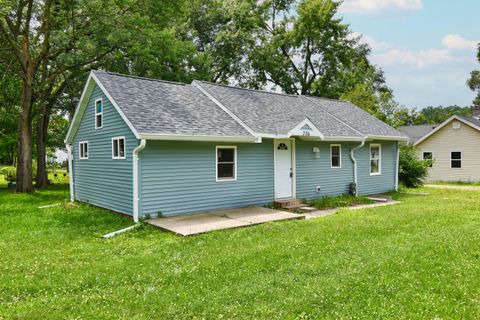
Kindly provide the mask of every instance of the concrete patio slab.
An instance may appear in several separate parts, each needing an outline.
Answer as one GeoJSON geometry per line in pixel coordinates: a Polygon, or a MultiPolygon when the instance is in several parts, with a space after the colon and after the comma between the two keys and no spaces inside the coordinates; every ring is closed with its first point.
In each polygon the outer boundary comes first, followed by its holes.
{"type": "Polygon", "coordinates": [[[249,226],[268,222],[295,219],[304,219],[305,216],[261,207],[249,207],[245,208],[231,209],[208,212],[179,216],[150,219],[145,221],[154,226],[185,236],[204,233],[217,230],[249,226]]]}

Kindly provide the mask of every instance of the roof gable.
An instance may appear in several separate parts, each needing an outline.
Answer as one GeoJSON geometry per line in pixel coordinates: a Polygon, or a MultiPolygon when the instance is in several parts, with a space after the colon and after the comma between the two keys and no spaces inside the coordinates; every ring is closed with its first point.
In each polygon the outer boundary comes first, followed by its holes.
{"type": "Polygon", "coordinates": [[[453,116],[446,120],[440,124],[417,141],[413,144],[415,145],[419,145],[420,144],[427,139],[454,120],[455,120],[459,121],[468,126],[479,131],[480,131],[480,121],[474,118],[470,119],[456,115],[453,115],[453,116]]]}

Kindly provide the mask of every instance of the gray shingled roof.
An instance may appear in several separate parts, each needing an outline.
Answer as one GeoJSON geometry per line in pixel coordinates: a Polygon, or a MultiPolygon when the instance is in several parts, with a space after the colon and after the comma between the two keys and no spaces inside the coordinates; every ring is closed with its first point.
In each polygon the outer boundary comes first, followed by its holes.
{"type": "Polygon", "coordinates": [[[122,75],[108,72],[93,71],[96,76],[135,128],[141,134],[169,134],[211,136],[252,136],[247,129],[240,124],[222,108],[226,108],[256,133],[271,134],[286,134],[307,118],[326,136],[335,137],[353,137],[358,138],[370,135],[405,137],[403,134],[350,103],[343,101],[304,96],[280,94],[233,87],[197,81],[194,86],[169,82],[122,75]],[[199,85],[204,90],[222,104],[221,108],[195,85],[199,85]]]}
{"type": "Polygon", "coordinates": [[[403,126],[398,128],[398,130],[402,132],[409,138],[409,142],[413,144],[415,143],[427,134],[436,128],[437,125],[432,124],[429,124],[425,125],[421,125],[403,126]]]}
{"type": "Polygon", "coordinates": [[[311,100],[316,102],[319,107],[340,119],[349,126],[365,135],[375,135],[399,137],[405,137],[402,133],[378,119],[362,109],[346,101],[331,100],[315,97],[307,97],[311,100]]]}
{"type": "Polygon", "coordinates": [[[115,101],[135,128],[141,134],[178,134],[208,136],[252,136],[247,130],[209,99],[196,87],[189,85],[121,75],[113,73],[98,71],[94,71],[95,75],[115,101]]]}
{"type": "MultiPolygon", "coordinates": [[[[223,105],[231,111],[255,132],[271,134],[286,134],[301,122],[307,118],[326,136],[352,137],[363,137],[360,133],[347,126],[311,101],[302,96],[281,94],[259,91],[202,82],[200,82],[202,87],[223,105]]],[[[340,103],[336,101],[328,100],[328,103],[335,104],[340,103]]]]}

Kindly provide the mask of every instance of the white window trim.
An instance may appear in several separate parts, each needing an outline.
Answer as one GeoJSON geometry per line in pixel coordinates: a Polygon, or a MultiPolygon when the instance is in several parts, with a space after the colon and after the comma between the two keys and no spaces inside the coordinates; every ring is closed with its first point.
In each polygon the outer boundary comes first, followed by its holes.
{"type": "Polygon", "coordinates": [[[382,174],[382,165],[381,167],[382,161],[382,155],[381,144],[370,144],[369,163],[370,170],[370,174],[371,176],[380,175],[382,174]],[[371,162],[373,160],[371,155],[371,151],[372,147],[377,147],[379,148],[378,167],[379,171],[376,173],[372,173],[372,169],[371,162]]]}
{"type": "Polygon", "coordinates": [[[82,160],[88,160],[90,151],[89,145],[88,141],[80,141],[79,144],[79,159],[82,160]],[[82,157],[82,145],[85,144],[87,145],[87,155],[86,157],[82,157]]]}
{"type": "MultiPolygon", "coordinates": [[[[126,159],[126,141],[125,136],[121,136],[117,137],[113,137],[112,140],[112,159],[117,160],[126,159]],[[116,140],[120,140],[123,139],[124,141],[124,156],[114,156],[114,141],[116,140]]],[[[118,155],[120,155],[120,149],[118,149],[118,155]]],[[[117,143],[118,148],[121,146],[119,145],[121,144],[117,143]]]]}
{"type": "Polygon", "coordinates": [[[463,155],[461,151],[451,151],[450,154],[450,168],[453,169],[462,169],[463,165],[463,155]],[[453,159],[452,157],[452,153],[455,152],[461,153],[460,154],[460,159],[453,159]],[[454,161],[460,161],[460,167],[452,167],[452,161],[456,160],[454,161]]]}
{"type": "Polygon", "coordinates": [[[215,172],[216,182],[235,181],[237,181],[237,146],[221,146],[217,145],[215,149],[215,172]],[[219,179],[218,176],[218,149],[233,149],[234,151],[234,178],[229,178],[219,179]]]}
{"type": "Polygon", "coordinates": [[[330,144],[330,164],[332,169],[338,169],[342,168],[342,149],[341,144],[330,144]],[[332,147],[339,147],[339,166],[333,166],[332,157],[333,159],[332,152],[332,147]]]}
{"type": "Polygon", "coordinates": [[[422,160],[426,161],[425,160],[425,153],[429,153],[431,154],[431,158],[432,162],[431,161],[431,166],[429,166],[430,168],[433,167],[433,152],[431,151],[423,151],[422,154],[422,160]]]}
{"type": "Polygon", "coordinates": [[[104,119],[103,114],[104,108],[103,99],[101,98],[95,100],[95,119],[95,129],[99,129],[103,128],[103,123],[104,119]],[[103,112],[97,112],[97,102],[101,101],[102,111],[103,112]],[[100,115],[101,115],[101,126],[97,126],[97,116],[100,115]]]}

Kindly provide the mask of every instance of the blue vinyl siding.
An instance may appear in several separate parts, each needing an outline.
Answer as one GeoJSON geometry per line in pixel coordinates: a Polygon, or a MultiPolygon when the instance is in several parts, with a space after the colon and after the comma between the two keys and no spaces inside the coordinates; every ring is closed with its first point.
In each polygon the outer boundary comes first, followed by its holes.
{"type": "Polygon", "coordinates": [[[366,142],[365,146],[355,152],[355,155],[358,162],[358,190],[359,194],[364,195],[380,193],[391,191],[395,188],[396,161],[397,143],[392,141],[373,141],[371,142],[366,142]],[[370,175],[370,144],[381,144],[381,175],[370,175]]]}
{"type": "Polygon", "coordinates": [[[309,200],[328,195],[336,195],[348,193],[349,189],[349,185],[353,180],[353,165],[350,156],[350,149],[356,145],[349,142],[320,142],[304,141],[296,139],[296,160],[297,180],[296,184],[297,198],[309,200]],[[331,168],[330,155],[330,144],[341,144],[341,168],[331,168]],[[320,148],[320,157],[316,159],[316,155],[312,152],[314,147],[320,148]],[[316,193],[316,186],[320,186],[320,193],[316,193]]]}
{"type": "Polygon", "coordinates": [[[133,186],[132,165],[132,151],[138,145],[138,141],[130,129],[98,86],[95,87],[89,100],[79,128],[72,143],[73,150],[74,183],[75,199],[79,201],[86,202],[115,211],[131,215],[133,210],[132,190],[133,186]],[[125,145],[126,159],[118,160],[112,160],[112,137],[125,136],[125,145]],[[103,127],[95,130],[95,101],[98,97],[103,99],[103,127]],[[89,159],[85,160],[79,160],[79,141],[88,141],[89,159]]]}
{"type": "MultiPolygon", "coordinates": [[[[357,142],[314,142],[304,141],[297,139],[296,142],[297,198],[304,199],[312,199],[328,195],[339,195],[349,192],[349,185],[353,180],[353,163],[350,157],[350,150],[360,144],[357,142]],[[341,155],[342,161],[342,168],[331,168],[330,161],[330,144],[340,144],[342,151],[341,155]],[[316,158],[313,152],[314,147],[320,147],[320,158],[316,158]],[[320,186],[320,193],[316,193],[316,186],[320,186]]],[[[357,160],[357,190],[360,195],[365,195],[386,192],[395,188],[396,143],[389,141],[373,141],[371,142],[366,142],[365,146],[355,151],[355,157],[357,160]],[[381,145],[381,175],[370,176],[370,143],[377,143],[381,145]]]]}
{"type": "Polygon", "coordinates": [[[274,200],[273,145],[272,140],[264,139],[263,143],[259,144],[253,143],[231,143],[160,141],[148,141],[146,147],[142,152],[140,158],[142,214],[157,216],[160,211],[162,215],[174,215],[195,212],[254,205],[264,205],[274,200]],[[233,145],[237,146],[237,181],[216,181],[216,145],[226,146],[233,145]]]}

